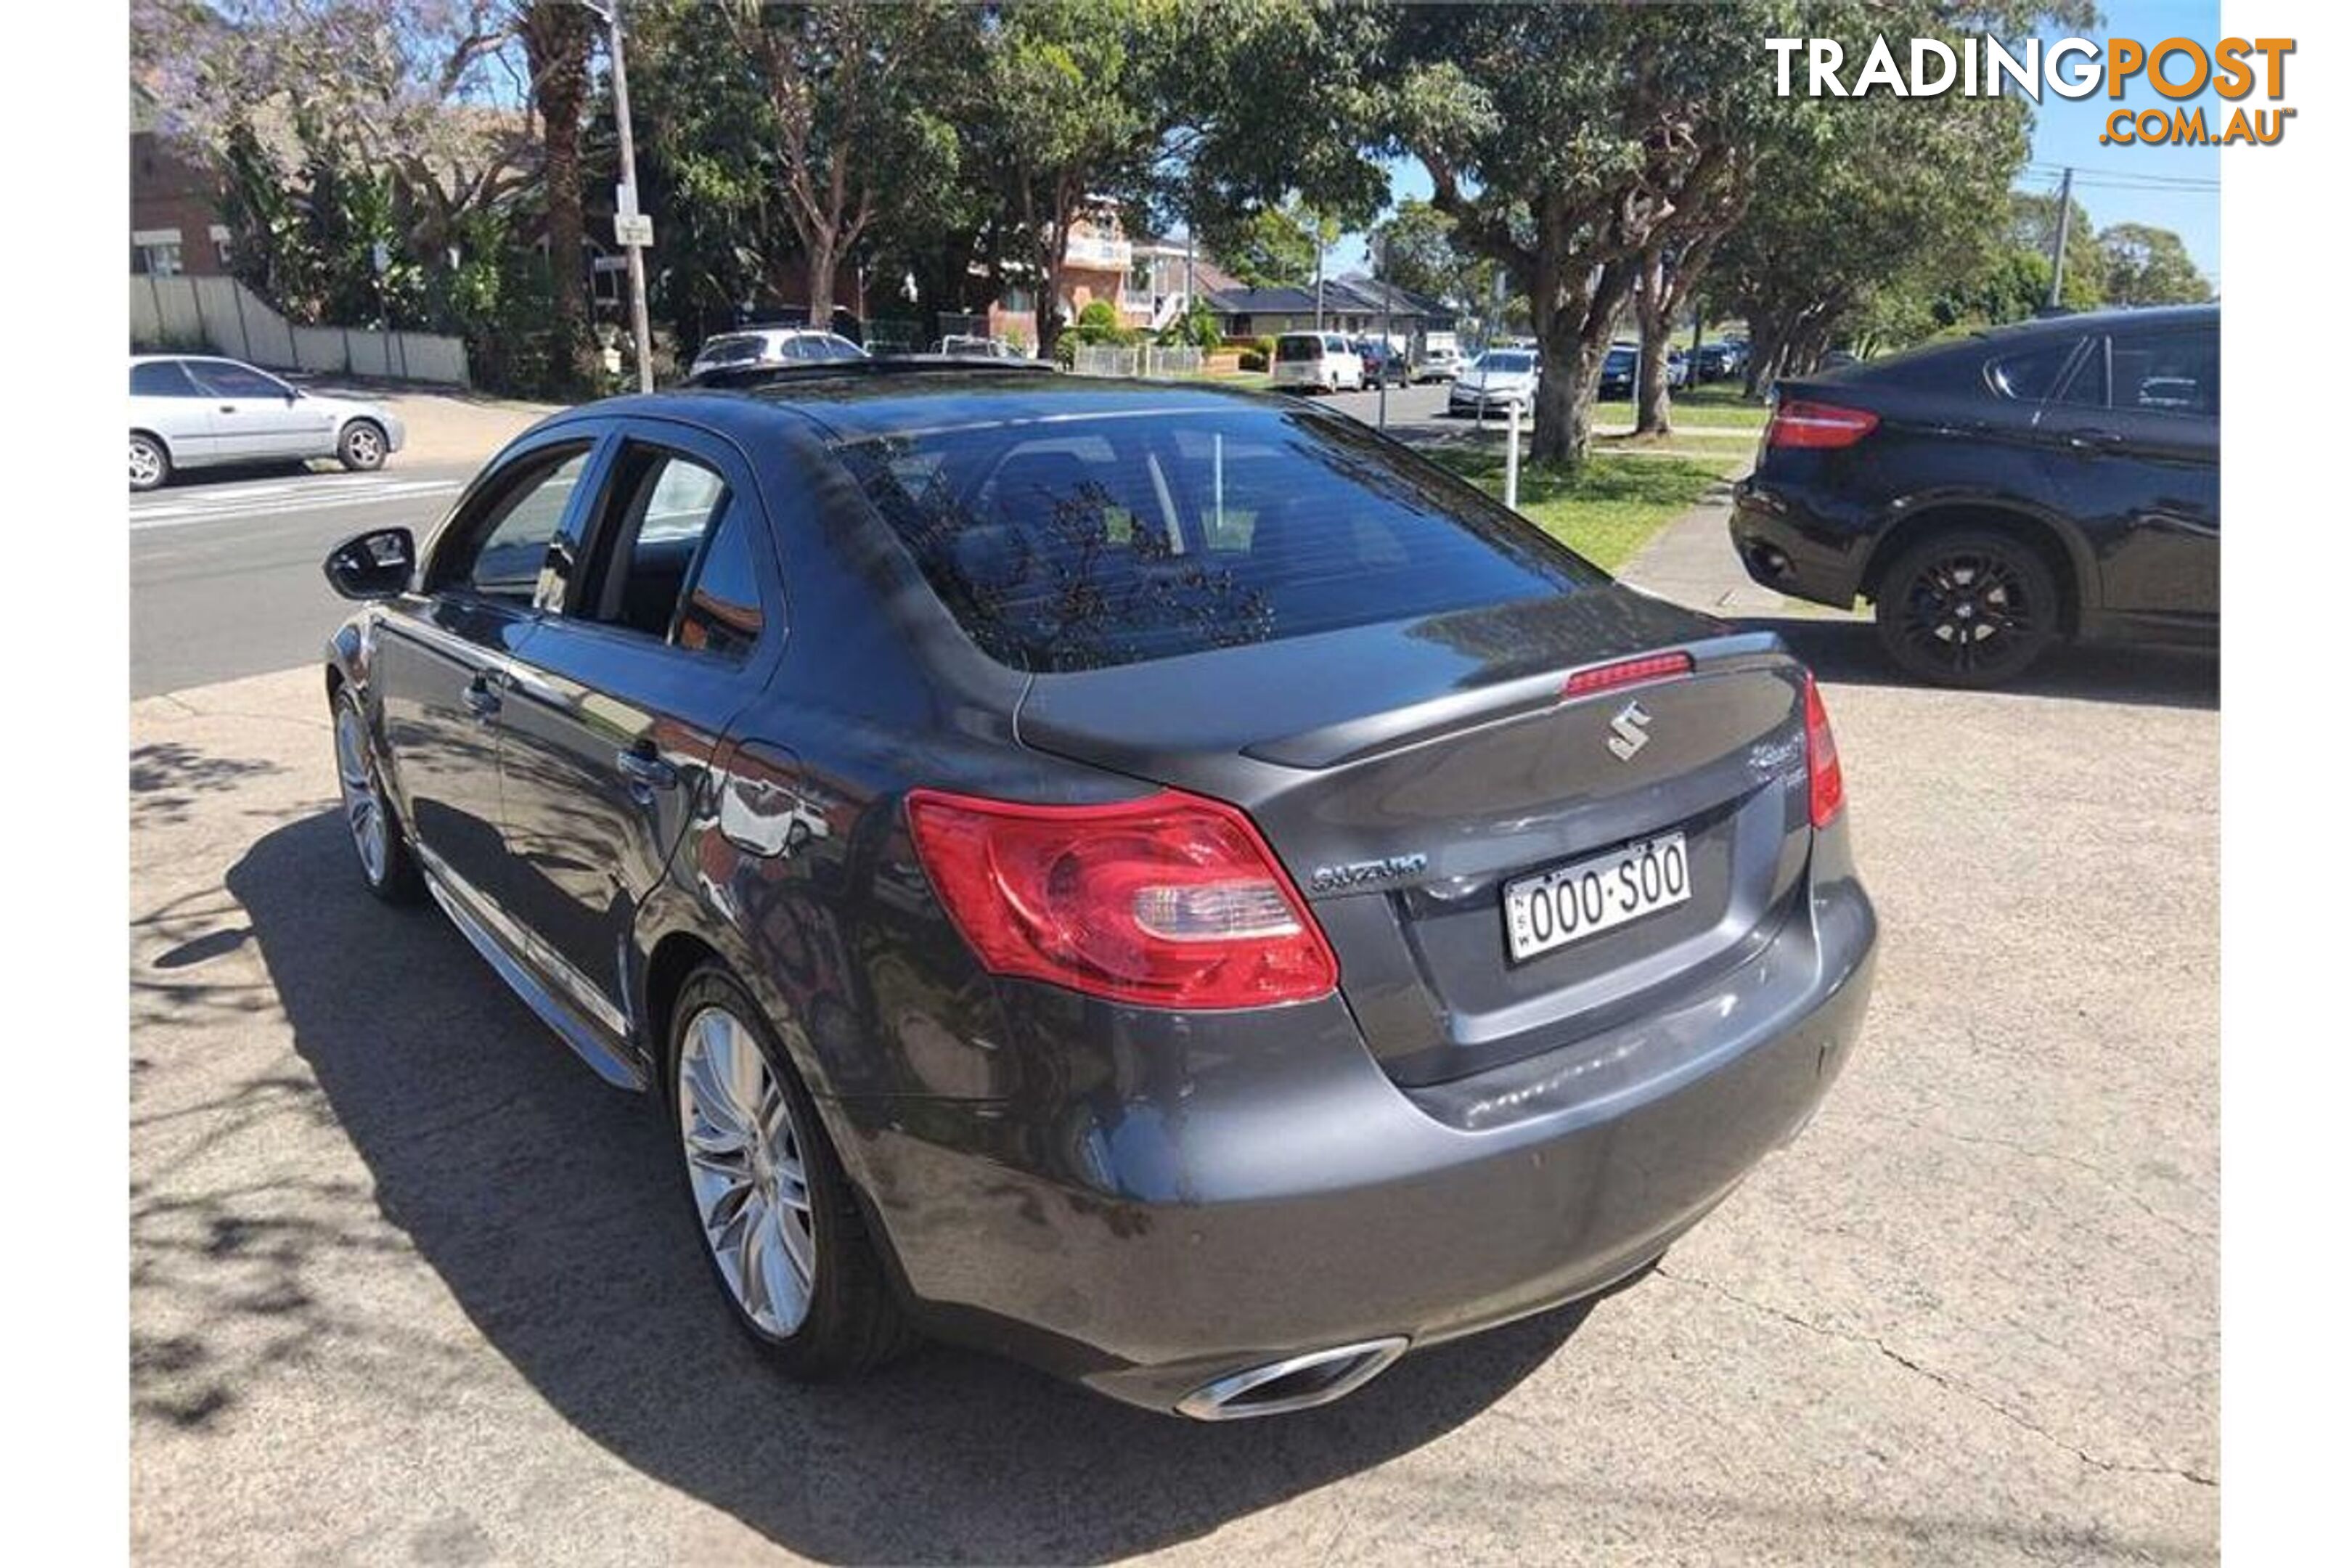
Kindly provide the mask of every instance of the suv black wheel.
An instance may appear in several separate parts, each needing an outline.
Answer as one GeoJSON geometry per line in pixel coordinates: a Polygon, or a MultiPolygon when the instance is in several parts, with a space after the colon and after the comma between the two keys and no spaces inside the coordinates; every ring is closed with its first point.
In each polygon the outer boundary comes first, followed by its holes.
{"type": "Polygon", "coordinates": [[[688,976],[671,1012],[667,1077],[690,1206],[709,1261],[738,1325],[789,1375],[810,1380],[866,1370],[907,1348],[914,1340],[869,1237],[849,1184],[803,1085],[757,1004],[725,970],[709,963],[688,976]]]}
{"type": "Polygon", "coordinates": [[[2008,534],[1988,529],[1960,528],[1933,534],[1910,546],[1892,563],[1881,583],[1875,604],[1875,623],[1880,644],[1897,667],[1917,679],[1946,686],[1986,689],[2021,676],[2057,638],[2062,622],[2056,577],[2038,549],[2008,534]]]}

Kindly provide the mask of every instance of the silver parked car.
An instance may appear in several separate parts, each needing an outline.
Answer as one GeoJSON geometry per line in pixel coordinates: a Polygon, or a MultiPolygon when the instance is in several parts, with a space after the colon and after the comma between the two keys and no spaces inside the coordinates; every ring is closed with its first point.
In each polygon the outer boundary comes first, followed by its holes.
{"type": "Polygon", "coordinates": [[[335,458],[350,470],[375,470],[404,443],[404,430],[398,418],[375,403],[312,394],[248,364],[221,357],[192,356],[132,356],[130,373],[129,488],[133,491],[154,490],[180,469],[227,464],[335,458]]]}

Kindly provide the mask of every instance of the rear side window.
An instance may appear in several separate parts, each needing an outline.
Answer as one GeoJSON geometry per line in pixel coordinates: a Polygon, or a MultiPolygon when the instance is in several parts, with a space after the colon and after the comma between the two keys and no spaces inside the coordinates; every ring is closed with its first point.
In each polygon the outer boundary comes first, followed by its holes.
{"type": "Polygon", "coordinates": [[[2046,400],[2056,390],[2059,377],[2063,373],[2080,339],[2069,339],[2063,342],[2006,355],[1991,362],[1988,368],[1988,377],[1996,391],[2014,400],[2037,403],[2046,400]]]}
{"type": "Polygon", "coordinates": [[[2214,416],[2219,412],[2219,359],[2217,332],[2192,330],[2140,335],[2114,335],[2110,353],[2111,396],[2116,407],[2145,412],[2188,416],[2214,416]]]}
{"type": "Polygon", "coordinates": [[[678,614],[672,640],[680,647],[740,659],[757,644],[764,621],[748,511],[738,506],[721,514],[678,614]]]}
{"type": "Polygon", "coordinates": [[[1083,670],[1559,594],[1604,580],[1597,571],[1468,487],[1336,423],[1291,412],[1192,407],[1145,414],[992,426],[871,439],[843,447],[839,455],[961,626],[991,656],[1014,668],[1040,672],[1083,670]]]}
{"type": "Polygon", "coordinates": [[[588,572],[571,616],[620,627],[656,639],[668,638],[705,540],[730,509],[730,493],[721,476],[708,465],[678,453],[633,441],[622,453],[608,489],[588,572]]]}
{"type": "Polygon", "coordinates": [[[164,361],[136,364],[131,368],[130,391],[132,395],[175,397],[195,397],[201,395],[178,362],[164,361]]]}

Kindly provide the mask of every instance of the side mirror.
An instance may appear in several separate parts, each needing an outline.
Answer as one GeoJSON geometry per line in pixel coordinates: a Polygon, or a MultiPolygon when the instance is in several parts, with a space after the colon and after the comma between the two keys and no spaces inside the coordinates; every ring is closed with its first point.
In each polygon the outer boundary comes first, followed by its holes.
{"type": "Polygon", "coordinates": [[[391,527],[358,534],[338,545],[327,558],[322,570],[332,589],[342,597],[357,601],[384,600],[397,596],[408,589],[415,565],[415,541],[409,529],[391,527]]]}

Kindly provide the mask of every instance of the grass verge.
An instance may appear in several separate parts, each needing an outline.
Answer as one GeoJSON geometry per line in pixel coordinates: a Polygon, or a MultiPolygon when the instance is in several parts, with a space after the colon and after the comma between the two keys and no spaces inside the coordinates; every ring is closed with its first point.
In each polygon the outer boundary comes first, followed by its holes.
{"type": "MultiPolygon", "coordinates": [[[[1667,523],[1696,503],[1741,464],[1738,461],[1660,455],[1628,456],[1596,449],[1580,469],[1567,470],[1523,463],[1519,478],[1519,511],[1597,565],[1614,573],[1667,523]]],[[[1498,449],[1458,445],[1424,448],[1423,454],[1499,498],[1503,490],[1504,454],[1498,449]]]]}

